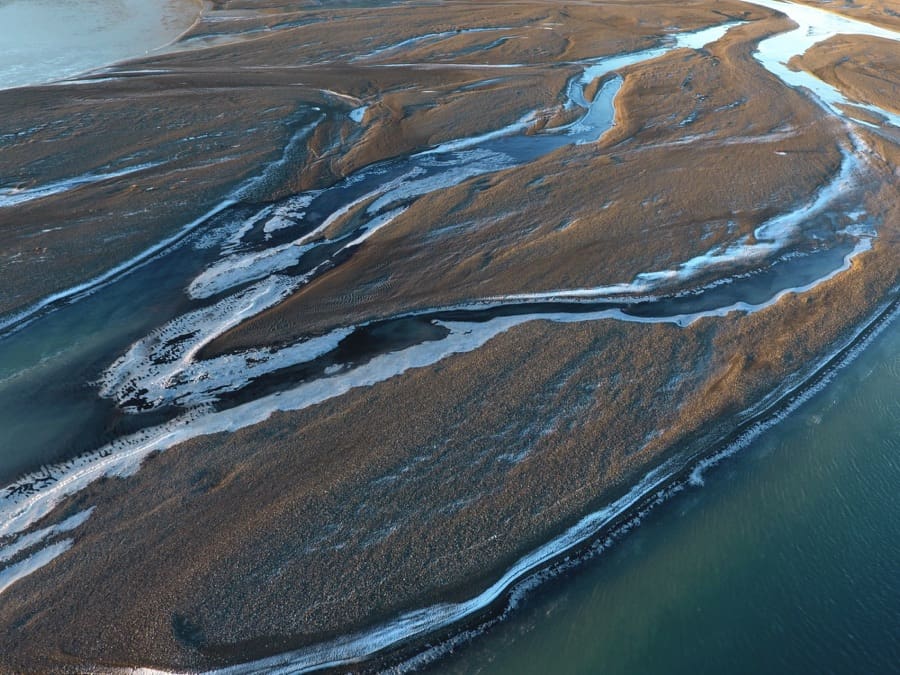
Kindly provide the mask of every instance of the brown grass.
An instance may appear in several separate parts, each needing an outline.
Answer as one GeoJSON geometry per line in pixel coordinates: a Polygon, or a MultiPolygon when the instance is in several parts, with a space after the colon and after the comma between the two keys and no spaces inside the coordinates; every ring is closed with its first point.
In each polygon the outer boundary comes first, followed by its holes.
{"type": "Polygon", "coordinates": [[[850,99],[865,103],[871,103],[889,111],[900,113],[900,55],[895,42],[877,38],[849,35],[836,37],[816,45],[802,57],[794,60],[791,64],[810,72],[840,90],[850,99]]]}

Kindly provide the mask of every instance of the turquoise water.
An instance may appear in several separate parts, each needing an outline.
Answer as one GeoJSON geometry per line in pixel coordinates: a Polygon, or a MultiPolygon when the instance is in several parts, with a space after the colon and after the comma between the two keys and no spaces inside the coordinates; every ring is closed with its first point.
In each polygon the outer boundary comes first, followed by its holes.
{"type": "Polygon", "coordinates": [[[896,322],[821,393],[742,452],[706,473],[704,486],[686,490],[661,507],[611,549],[575,571],[540,588],[506,620],[435,666],[435,672],[462,673],[900,673],[900,325],[896,322]]]}
{"type": "Polygon", "coordinates": [[[74,75],[122,60],[143,55],[172,41],[193,24],[202,5],[194,0],[0,0],[0,89],[47,82],[74,75]]]}

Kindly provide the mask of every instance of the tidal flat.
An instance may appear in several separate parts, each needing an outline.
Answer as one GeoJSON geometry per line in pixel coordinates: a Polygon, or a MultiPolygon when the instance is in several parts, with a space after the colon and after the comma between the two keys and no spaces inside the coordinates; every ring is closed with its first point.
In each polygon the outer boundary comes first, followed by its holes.
{"type": "Polygon", "coordinates": [[[0,461],[0,669],[22,672],[112,672],[137,666],[169,671],[285,672],[388,667],[506,607],[512,594],[557,560],[604,537],[707,461],[787,414],[879,330],[891,330],[900,282],[900,130],[894,105],[898,37],[877,3],[846,16],[778,0],[562,4],[554,2],[271,2],[208,2],[195,24],[165,51],[56,83],[0,92],[0,328],[0,420],[9,452],[0,461]]]}

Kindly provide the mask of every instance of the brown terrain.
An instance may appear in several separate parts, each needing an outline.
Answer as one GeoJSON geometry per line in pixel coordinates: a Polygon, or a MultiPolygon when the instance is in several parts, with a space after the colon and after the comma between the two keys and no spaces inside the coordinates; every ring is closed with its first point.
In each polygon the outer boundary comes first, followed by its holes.
{"type": "Polygon", "coordinates": [[[874,104],[885,110],[900,114],[900,73],[896,70],[897,48],[895,43],[884,39],[860,36],[838,36],[817,45],[801,58],[795,59],[792,64],[810,72],[820,79],[839,89],[848,97],[859,102],[874,104]]]}
{"type": "MultiPolygon", "coordinates": [[[[268,162],[286,157],[240,198],[260,202],[330,183],[373,161],[504,126],[533,110],[545,111],[540,124],[559,124],[566,80],[577,71],[570,61],[649,46],[672,25],[686,30],[737,18],[749,21],[703,51],[681,50],[624,70],[615,127],[596,143],[565,148],[527,165],[474,179],[417,200],[391,227],[374,235],[348,260],[275,307],[239,325],[207,347],[205,356],[278,343],[379,317],[497,295],[627,282],[640,272],[664,269],[753,231],[762,221],[801,205],[839,170],[844,129],[801,93],[787,89],[751,57],[755,42],[792,24],[773,12],[734,1],[631,3],[554,2],[328,3],[215,2],[178,51],[116,68],[114,79],[0,93],[4,138],[0,175],[16,175],[23,187],[95,170],[159,161],[159,167],[0,211],[0,312],[13,312],[125,260],[209,209],[268,162]],[[464,34],[354,61],[377,47],[432,32],[498,25],[502,31],[464,34]],[[293,145],[289,138],[324,114],[314,134],[293,145]],[[348,110],[369,104],[362,126],[347,121],[348,110]],[[473,89],[487,69],[498,82],[473,89]],[[474,65],[524,64],[494,71],[474,65]]],[[[387,621],[405,610],[474,595],[525,553],[620,494],[665,457],[711,450],[755,405],[803,378],[874,313],[900,284],[900,148],[888,131],[862,130],[873,157],[862,200],[880,230],[871,250],[855,259],[850,269],[803,295],[791,294],[762,311],[700,320],[686,327],[601,321],[566,324],[534,321],[497,336],[481,348],[229,434],[203,436],[150,457],[135,476],[98,481],[61,504],[43,525],[95,506],[93,516],[74,533],[74,548],[5,591],[0,608],[0,671],[69,672],[124,666],[202,669],[277,653],[387,621]]],[[[800,65],[858,98],[895,109],[897,51],[878,42],[841,38],[810,52],[800,65]]],[[[892,26],[886,3],[856,4],[892,26]]]]}
{"type": "Polygon", "coordinates": [[[106,174],[145,164],[157,165],[128,175],[83,185],[75,190],[0,209],[0,315],[18,312],[44,297],[90,279],[132,258],[214,207],[246,180],[259,176],[261,166],[284,157],[285,162],[238,195],[244,199],[268,200],[300,189],[325,185],[361,166],[423,146],[497,128],[540,106],[553,106],[568,73],[564,62],[650,46],[667,26],[700,27],[731,17],[759,16],[763,13],[728,0],[707,9],[699,3],[673,7],[663,20],[654,5],[609,5],[602,17],[589,6],[576,5],[564,11],[552,3],[499,3],[457,2],[424,6],[337,2],[328,10],[315,3],[252,3],[252,14],[238,3],[219,3],[192,31],[200,36],[209,22],[219,33],[240,32],[241,36],[220,45],[133,62],[118,69],[114,79],[102,73],[83,83],[0,91],[0,125],[4,130],[0,170],[8,188],[29,188],[88,173],[106,174]],[[441,52],[428,47],[402,50],[403,59],[453,64],[435,68],[391,66],[392,52],[361,63],[352,59],[411,37],[460,28],[509,27],[495,32],[475,33],[440,42],[441,52]],[[538,67],[501,73],[508,81],[491,87],[460,92],[459,87],[484,78],[484,69],[465,69],[467,61],[534,64],[538,67]],[[361,98],[373,105],[364,138],[345,116],[361,98]],[[288,140],[324,114],[326,118],[310,139],[288,140]],[[481,58],[478,48],[505,36],[515,37],[481,58]],[[548,77],[546,64],[563,64],[548,77]],[[565,27],[549,31],[541,26],[558,23],[565,27]]]}

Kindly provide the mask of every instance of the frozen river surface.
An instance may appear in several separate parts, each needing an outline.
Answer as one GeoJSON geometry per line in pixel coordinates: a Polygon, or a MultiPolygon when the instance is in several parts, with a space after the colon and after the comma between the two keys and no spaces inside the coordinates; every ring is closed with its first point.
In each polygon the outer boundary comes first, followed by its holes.
{"type": "Polygon", "coordinates": [[[54,81],[130,58],[143,55],[168,44],[190,27],[199,13],[200,5],[192,0],[0,0],[0,89],[54,81]]]}

